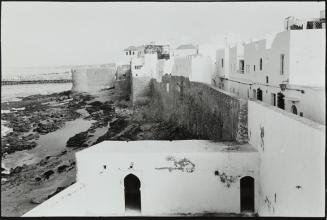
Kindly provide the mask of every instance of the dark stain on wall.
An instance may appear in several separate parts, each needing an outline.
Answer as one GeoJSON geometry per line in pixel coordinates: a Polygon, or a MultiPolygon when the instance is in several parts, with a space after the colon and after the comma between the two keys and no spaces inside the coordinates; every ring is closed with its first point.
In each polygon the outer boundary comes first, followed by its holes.
{"type": "Polygon", "coordinates": [[[238,175],[236,176],[231,176],[230,174],[230,176],[223,172],[221,174],[217,169],[215,172],[216,177],[217,176],[219,176],[220,181],[227,187],[229,188],[233,182],[234,183],[238,181],[238,179],[242,176],[238,175]]]}
{"type": "Polygon", "coordinates": [[[190,161],[189,159],[185,158],[178,160],[176,158],[172,156],[168,156],[166,159],[167,161],[172,162],[173,162],[173,166],[168,167],[164,167],[154,168],[157,170],[162,170],[166,169],[170,172],[174,170],[181,170],[183,172],[190,172],[190,173],[194,172],[195,168],[195,164],[190,161]]]}
{"type": "Polygon", "coordinates": [[[261,143],[261,147],[263,150],[264,152],[264,127],[262,127],[264,126],[260,127],[260,133],[261,143]]]}

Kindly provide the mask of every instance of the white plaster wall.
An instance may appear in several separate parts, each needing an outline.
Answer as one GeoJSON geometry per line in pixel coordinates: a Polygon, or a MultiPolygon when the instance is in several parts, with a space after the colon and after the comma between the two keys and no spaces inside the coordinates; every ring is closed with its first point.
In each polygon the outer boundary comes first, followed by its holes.
{"type": "Polygon", "coordinates": [[[277,73],[273,73],[271,69],[270,64],[271,60],[269,56],[269,50],[266,50],[266,40],[262,40],[258,41],[246,44],[244,48],[244,58],[245,62],[244,69],[244,74],[238,74],[238,77],[243,78],[249,79],[253,82],[260,83],[266,83],[266,76],[268,76],[271,83],[272,85],[274,80],[271,78],[275,78],[279,76],[279,71],[277,76],[277,73]],[[260,70],[260,59],[262,59],[262,70],[260,70]],[[254,64],[255,66],[255,72],[254,69],[254,64]]]}
{"type": "Polygon", "coordinates": [[[229,69],[230,71],[229,76],[232,77],[245,78],[247,77],[244,77],[245,71],[245,62],[244,65],[244,71],[242,74],[240,71],[240,66],[239,64],[240,60],[244,60],[244,46],[242,45],[237,45],[230,48],[229,49],[229,69]]]}
{"type": "Polygon", "coordinates": [[[170,59],[166,60],[165,59],[161,59],[159,60],[158,61],[156,67],[157,81],[160,82],[161,82],[162,76],[166,74],[171,74],[172,72],[173,62],[175,60],[170,59]]]}
{"type": "Polygon", "coordinates": [[[218,45],[214,44],[201,44],[197,47],[199,48],[198,52],[200,55],[209,57],[211,62],[211,74],[213,75],[215,73],[216,59],[216,52],[218,48],[218,45]]]}
{"type": "Polygon", "coordinates": [[[300,85],[314,86],[318,86],[325,87],[325,80],[326,44],[326,29],[308,29],[310,30],[294,31],[290,31],[290,70],[291,72],[289,80],[291,84],[300,85]]]}
{"type": "Polygon", "coordinates": [[[325,213],[325,179],[324,175],[325,171],[324,165],[325,151],[325,126],[321,125],[271,106],[261,103],[250,101],[248,103],[248,124],[250,143],[258,149],[260,156],[260,173],[259,212],[260,216],[318,216],[322,217],[325,213]],[[264,127],[264,133],[263,142],[261,141],[260,132],[260,127],[264,127]]]}
{"type": "Polygon", "coordinates": [[[206,153],[201,153],[183,153],[167,154],[163,153],[147,154],[141,153],[137,154],[87,155],[77,155],[78,176],[76,180],[88,186],[85,199],[86,207],[90,207],[88,212],[98,213],[96,215],[124,215],[124,177],[130,173],[137,175],[141,182],[141,195],[142,215],[169,215],[186,213],[219,212],[227,212],[240,213],[240,200],[239,177],[235,183],[228,187],[220,181],[219,176],[214,176],[214,171],[218,169],[220,173],[224,172],[228,175],[239,176],[244,176],[249,175],[255,178],[256,190],[258,187],[256,166],[258,166],[258,160],[256,152],[206,153]],[[173,156],[177,159],[181,159],[186,158],[195,164],[195,170],[191,173],[179,170],[158,170],[154,168],[173,166],[173,163],[166,160],[166,156],[173,156]],[[131,169],[127,169],[132,161],[135,166],[131,169]],[[107,165],[107,169],[103,170],[103,165],[107,165]],[[94,163],[88,163],[91,159],[94,163]]]}
{"type": "Polygon", "coordinates": [[[176,49],[174,52],[174,56],[183,56],[181,57],[185,56],[196,55],[197,53],[197,49],[176,49]]]}
{"type": "Polygon", "coordinates": [[[288,96],[297,98],[301,101],[295,102],[289,100],[285,100],[285,109],[290,112],[292,112],[292,108],[291,110],[292,105],[295,105],[297,109],[298,114],[298,116],[300,112],[303,112],[303,117],[307,118],[321,124],[325,125],[325,112],[326,114],[325,107],[326,102],[325,93],[325,88],[319,87],[310,87],[296,86],[292,85],[294,86],[289,86],[290,88],[295,89],[302,89],[306,92],[304,94],[299,91],[291,90],[286,90],[285,95],[288,96]]]}
{"type": "Polygon", "coordinates": [[[190,80],[192,81],[201,82],[209,84],[211,84],[212,74],[212,62],[210,58],[211,57],[197,56],[192,58],[192,72],[190,80]]]}
{"type": "Polygon", "coordinates": [[[216,65],[218,76],[224,77],[222,76],[228,76],[229,72],[229,51],[228,47],[223,48],[219,49],[216,52],[216,65]],[[222,65],[222,58],[223,60],[223,67],[222,65]]]}
{"type": "Polygon", "coordinates": [[[192,75],[192,58],[191,56],[188,56],[184,57],[175,57],[174,59],[174,63],[172,69],[172,73],[170,74],[177,76],[191,77],[192,75]]]}
{"type": "Polygon", "coordinates": [[[132,73],[133,77],[145,77],[158,78],[156,69],[158,59],[157,58],[157,54],[146,54],[142,57],[134,58],[132,60],[132,73]],[[135,65],[136,67],[138,65],[142,65],[141,69],[135,69],[135,65]]]}

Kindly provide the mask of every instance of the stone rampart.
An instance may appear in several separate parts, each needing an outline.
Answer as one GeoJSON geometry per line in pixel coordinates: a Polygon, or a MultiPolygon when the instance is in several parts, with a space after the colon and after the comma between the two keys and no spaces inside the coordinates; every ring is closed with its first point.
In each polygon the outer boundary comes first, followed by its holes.
{"type": "Polygon", "coordinates": [[[160,83],[153,79],[150,84],[151,104],[151,110],[152,114],[165,120],[176,122],[185,128],[190,132],[202,138],[217,141],[236,141],[240,143],[244,143],[248,141],[247,132],[247,106],[246,101],[224,91],[218,89],[207,84],[196,82],[191,82],[188,78],[180,76],[173,76],[165,75],[160,83]]]}

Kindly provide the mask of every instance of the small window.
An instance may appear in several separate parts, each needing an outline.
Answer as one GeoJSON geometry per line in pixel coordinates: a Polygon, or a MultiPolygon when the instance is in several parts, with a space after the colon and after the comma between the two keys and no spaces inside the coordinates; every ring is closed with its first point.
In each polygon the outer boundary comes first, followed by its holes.
{"type": "Polygon", "coordinates": [[[134,56],[134,51],[132,53],[134,56]]]}
{"type": "Polygon", "coordinates": [[[270,77],[266,76],[266,81],[267,85],[269,82],[269,78],[270,77]]]}
{"type": "Polygon", "coordinates": [[[274,106],[276,106],[276,94],[272,93],[271,94],[271,104],[274,106]]]}
{"type": "Polygon", "coordinates": [[[260,70],[262,70],[262,58],[260,58],[260,70]]]}
{"type": "Polygon", "coordinates": [[[240,73],[244,73],[244,60],[240,60],[239,63],[239,65],[240,73]]]}
{"type": "Polygon", "coordinates": [[[224,68],[224,59],[222,57],[221,62],[222,68],[224,68]]]}
{"type": "Polygon", "coordinates": [[[127,50],[126,55],[128,55],[128,51],[127,50]]]}
{"type": "Polygon", "coordinates": [[[280,74],[283,75],[284,75],[284,60],[285,56],[286,55],[282,54],[280,56],[280,74]]]}
{"type": "Polygon", "coordinates": [[[129,51],[129,55],[131,55],[131,51],[129,51]]]}
{"type": "Polygon", "coordinates": [[[249,73],[250,71],[250,65],[246,65],[246,72],[249,73]]]}
{"type": "Polygon", "coordinates": [[[299,116],[300,115],[302,118],[303,116],[303,112],[300,112],[299,116]]]}
{"type": "Polygon", "coordinates": [[[256,70],[256,66],[254,64],[253,69],[255,72],[256,70]]]}

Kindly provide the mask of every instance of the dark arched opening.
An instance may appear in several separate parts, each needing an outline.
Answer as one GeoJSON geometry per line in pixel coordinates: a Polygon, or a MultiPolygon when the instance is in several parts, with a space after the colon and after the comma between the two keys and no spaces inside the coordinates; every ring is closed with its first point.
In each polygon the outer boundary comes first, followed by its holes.
{"type": "Polygon", "coordinates": [[[240,192],[241,212],[247,211],[254,212],[254,178],[250,177],[251,176],[247,176],[240,179],[240,192]]]}
{"type": "Polygon", "coordinates": [[[277,96],[277,101],[278,99],[277,104],[277,106],[282,109],[285,109],[285,104],[284,95],[282,93],[278,93],[277,96]]]}
{"type": "Polygon", "coordinates": [[[259,87],[257,90],[257,100],[263,101],[262,100],[262,91],[259,87]]]}
{"type": "Polygon", "coordinates": [[[125,196],[125,210],[128,211],[133,210],[137,211],[141,211],[141,199],[140,188],[141,184],[139,179],[134,175],[133,174],[129,174],[124,178],[125,196]]]}
{"type": "Polygon", "coordinates": [[[292,113],[297,115],[297,109],[295,105],[292,105],[291,109],[292,107],[292,113]]]}

